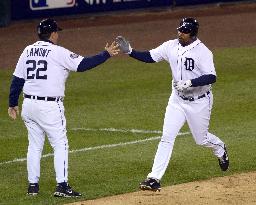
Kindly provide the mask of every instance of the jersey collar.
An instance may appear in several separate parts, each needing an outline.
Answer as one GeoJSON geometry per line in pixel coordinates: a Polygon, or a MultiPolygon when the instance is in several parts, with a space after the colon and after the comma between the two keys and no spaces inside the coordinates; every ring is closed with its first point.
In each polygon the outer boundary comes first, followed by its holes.
{"type": "Polygon", "coordinates": [[[190,44],[184,47],[183,46],[179,44],[182,49],[183,47],[183,50],[187,50],[186,51],[191,49],[201,43],[202,42],[198,39],[196,40],[190,44]]]}
{"type": "Polygon", "coordinates": [[[52,42],[47,40],[40,40],[36,42],[35,41],[35,45],[47,46],[54,45],[56,45],[52,42]]]}
{"type": "Polygon", "coordinates": [[[43,43],[49,43],[55,45],[52,41],[48,40],[39,40],[36,42],[43,43]]]}
{"type": "Polygon", "coordinates": [[[42,41],[50,43],[55,45],[52,41],[48,40],[40,40],[42,41]]]}

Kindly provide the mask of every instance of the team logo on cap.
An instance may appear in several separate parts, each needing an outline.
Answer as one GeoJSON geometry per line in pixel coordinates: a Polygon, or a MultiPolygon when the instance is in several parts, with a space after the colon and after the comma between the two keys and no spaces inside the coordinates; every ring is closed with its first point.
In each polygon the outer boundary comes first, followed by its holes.
{"type": "Polygon", "coordinates": [[[61,8],[74,7],[76,2],[76,0],[30,0],[30,6],[31,10],[43,10],[52,9],[61,8]]]}

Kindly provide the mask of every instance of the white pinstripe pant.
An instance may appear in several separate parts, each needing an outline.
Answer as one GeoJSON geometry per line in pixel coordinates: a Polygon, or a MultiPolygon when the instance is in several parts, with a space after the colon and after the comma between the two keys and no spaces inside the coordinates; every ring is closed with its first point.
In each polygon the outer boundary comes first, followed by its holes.
{"type": "Polygon", "coordinates": [[[205,97],[192,101],[184,100],[178,96],[173,92],[169,99],[169,101],[166,110],[164,121],[162,138],[159,143],[151,173],[148,174],[148,177],[156,178],[157,179],[161,179],[165,172],[169,163],[171,157],[174,144],[177,135],[180,130],[187,120],[188,124],[193,137],[196,143],[205,147],[208,147],[212,149],[215,156],[220,157],[224,154],[224,143],[216,136],[208,132],[208,129],[210,118],[213,101],[212,92],[205,97]]]}
{"type": "Polygon", "coordinates": [[[21,116],[24,121],[28,131],[28,138],[29,142],[27,156],[27,163],[28,179],[29,183],[38,183],[40,176],[40,162],[45,139],[45,135],[47,135],[49,141],[54,151],[54,166],[56,175],[56,179],[57,183],[67,182],[68,178],[68,140],[66,134],[66,120],[64,114],[64,109],[63,102],[47,101],[31,99],[25,98],[23,102],[21,116]]]}

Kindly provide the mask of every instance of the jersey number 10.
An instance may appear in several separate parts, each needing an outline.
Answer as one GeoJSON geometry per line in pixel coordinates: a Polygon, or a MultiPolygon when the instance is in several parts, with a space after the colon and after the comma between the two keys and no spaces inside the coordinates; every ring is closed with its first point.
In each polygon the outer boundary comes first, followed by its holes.
{"type": "Polygon", "coordinates": [[[47,79],[47,75],[45,74],[44,76],[44,73],[47,69],[47,61],[43,60],[39,60],[38,62],[34,60],[27,60],[26,63],[27,65],[31,65],[31,66],[27,68],[27,79],[47,79]]]}

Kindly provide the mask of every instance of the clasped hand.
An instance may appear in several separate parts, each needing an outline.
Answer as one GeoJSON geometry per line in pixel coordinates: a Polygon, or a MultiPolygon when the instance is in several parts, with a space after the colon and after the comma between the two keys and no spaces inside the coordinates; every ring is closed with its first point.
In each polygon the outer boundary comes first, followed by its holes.
{"type": "Polygon", "coordinates": [[[192,85],[191,80],[185,80],[187,81],[181,80],[179,81],[177,81],[173,83],[174,88],[178,91],[183,91],[183,90],[188,88],[192,85]]]}

